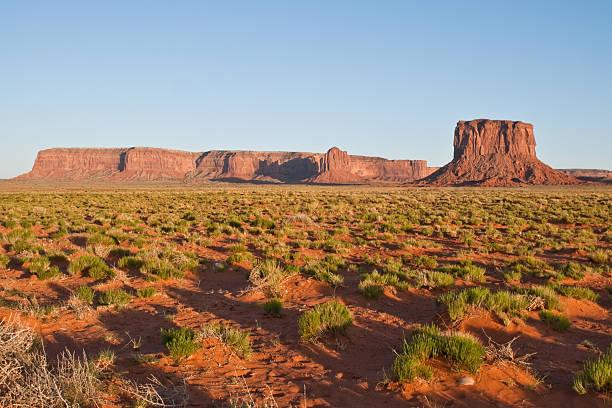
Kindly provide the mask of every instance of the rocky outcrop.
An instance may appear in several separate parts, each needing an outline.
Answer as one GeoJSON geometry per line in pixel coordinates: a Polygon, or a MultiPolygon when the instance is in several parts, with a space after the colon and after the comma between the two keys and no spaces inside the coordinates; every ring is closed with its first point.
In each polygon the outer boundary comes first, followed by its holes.
{"type": "Polygon", "coordinates": [[[454,138],[454,157],[451,162],[420,181],[420,184],[441,185],[471,185],[498,186],[532,184],[573,184],[580,183],[577,179],[560,171],[555,170],[543,163],[536,157],[535,148],[536,143],[533,131],[533,125],[517,121],[510,121],[479,119],[470,121],[461,121],[457,123],[454,138]]]}
{"type": "Polygon", "coordinates": [[[389,160],[375,157],[353,156],[335,147],[325,153],[230,151],[211,151],[200,153],[163,149],[137,147],[120,149],[50,149],[39,152],[32,171],[19,177],[21,179],[94,180],[136,180],[141,181],[164,180],[181,180],[189,182],[218,181],[241,181],[289,183],[348,184],[378,182],[410,182],[423,177],[432,171],[424,160],[389,160]]]}

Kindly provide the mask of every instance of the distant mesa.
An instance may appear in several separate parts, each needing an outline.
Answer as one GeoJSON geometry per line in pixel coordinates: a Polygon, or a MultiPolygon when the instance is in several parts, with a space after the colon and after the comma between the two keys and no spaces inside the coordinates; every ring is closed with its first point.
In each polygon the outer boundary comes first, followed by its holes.
{"type": "Polygon", "coordinates": [[[351,155],[335,146],[325,153],[240,151],[214,150],[203,152],[193,152],[143,147],[121,148],[56,148],[40,151],[30,172],[18,177],[18,179],[82,181],[130,180],[138,181],[175,180],[191,183],[218,181],[261,183],[347,184],[374,184],[378,183],[425,186],[480,186],[561,185],[594,182],[612,183],[612,172],[605,170],[585,170],[577,169],[555,170],[536,158],[533,125],[518,121],[478,119],[458,122],[454,134],[454,159],[442,168],[428,166],[426,160],[390,160],[378,157],[351,155]]]}
{"type": "Polygon", "coordinates": [[[491,186],[534,185],[547,184],[552,185],[577,184],[582,182],[569,174],[553,169],[539,160],[536,156],[535,149],[536,144],[532,124],[516,121],[478,119],[469,121],[459,121],[455,129],[454,140],[454,156],[452,161],[419,182],[425,185],[464,186],[468,185],[491,186]]]}
{"type": "Polygon", "coordinates": [[[568,175],[584,181],[605,183],[612,184],[612,171],[600,169],[561,169],[559,170],[568,175]]]}
{"type": "Polygon", "coordinates": [[[216,150],[196,153],[183,151],[142,147],[126,148],[56,148],[40,151],[30,172],[18,177],[18,179],[41,179],[75,181],[130,180],[136,181],[179,180],[196,183],[210,181],[277,183],[349,184],[378,183],[406,183],[421,179],[437,169],[427,167],[426,160],[392,160],[376,157],[350,155],[334,146],[326,153],[230,151],[216,150]]]}

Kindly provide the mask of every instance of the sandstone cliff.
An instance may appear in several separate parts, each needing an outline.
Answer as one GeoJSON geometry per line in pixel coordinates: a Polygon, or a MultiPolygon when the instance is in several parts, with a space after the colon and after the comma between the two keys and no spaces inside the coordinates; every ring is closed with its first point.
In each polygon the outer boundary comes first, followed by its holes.
{"type": "Polygon", "coordinates": [[[335,147],[325,153],[230,151],[210,151],[199,153],[154,148],[137,147],[118,149],[51,149],[40,151],[31,172],[18,177],[22,179],[91,180],[181,180],[190,182],[207,181],[252,181],[282,183],[302,183],[345,184],[379,182],[410,182],[426,176],[432,171],[424,160],[389,160],[375,157],[353,156],[335,147]]]}
{"type": "Polygon", "coordinates": [[[456,127],[454,138],[454,157],[452,161],[422,180],[419,184],[444,185],[483,185],[496,186],[530,184],[573,184],[580,183],[577,179],[560,171],[555,170],[543,163],[536,157],[535,148],[536,143],[533,131],[533,125],[516,121],[508,121],[479,119],[470,121],[459,121],[456,127]]]}

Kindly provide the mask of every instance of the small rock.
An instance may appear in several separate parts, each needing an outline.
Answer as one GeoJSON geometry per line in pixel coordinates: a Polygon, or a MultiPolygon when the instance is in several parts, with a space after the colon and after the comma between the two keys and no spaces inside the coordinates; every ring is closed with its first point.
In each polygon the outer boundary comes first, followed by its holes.
{"type": "Polygon", "coordinates": [[[465,377],[463,377],[457,380],[457,384],[460,385],[474,385],[475,383],[475,382],[474,378],[467,376],[465,377]]]}

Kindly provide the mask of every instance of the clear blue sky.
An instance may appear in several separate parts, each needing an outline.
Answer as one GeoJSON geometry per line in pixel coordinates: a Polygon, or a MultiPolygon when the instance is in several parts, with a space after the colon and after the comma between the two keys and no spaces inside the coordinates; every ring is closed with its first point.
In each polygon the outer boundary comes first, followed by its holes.
{"type": "Polygon", "coordinates": [[[612,1],[410,1],[404,0],[214,1],[122,1],[3,0],[0,6],[0,177],[12,177],[30,170],[38,150],[51,147],[114,146],[155,146],[197,151],[216,149],[238,149],[324,152],[334,144],[352,153],[411,159],[427,159],[431,165],[443,165],[451,159],[453,131],[456,121],[480,118],[520,120],[534,123],[538,157],[554,167],[612,168],[612,1]]]}

